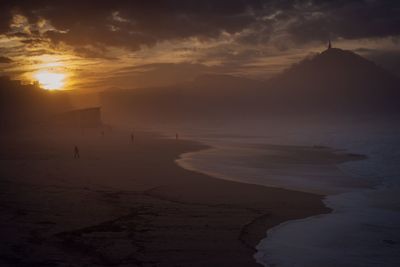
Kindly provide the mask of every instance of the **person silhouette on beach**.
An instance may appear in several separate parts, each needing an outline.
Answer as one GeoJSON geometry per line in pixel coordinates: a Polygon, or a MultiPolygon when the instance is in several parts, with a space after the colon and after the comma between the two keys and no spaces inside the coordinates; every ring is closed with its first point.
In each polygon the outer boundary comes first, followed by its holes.
{"type": "Polygon", "coordinates": [[[177,132],[176,135],[176,140],[178,140],[179,136],[177,132]]]}
{"type": "Polygon", "coordinates": [[[80,158],[79,150],[77,146],[75,146],[74,149],[74,156],[75,160],[76,158],[80,158]]]}
{"type": "Polygon", "coordinates": [[[132,132],[130,136],[131,138],[131,143],[134,143],[134,134],[132,132]]]}

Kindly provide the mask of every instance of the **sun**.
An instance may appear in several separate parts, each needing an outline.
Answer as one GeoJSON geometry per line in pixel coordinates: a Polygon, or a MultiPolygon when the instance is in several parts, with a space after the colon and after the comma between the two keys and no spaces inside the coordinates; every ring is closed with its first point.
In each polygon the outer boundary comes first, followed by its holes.
{"type": "Polygon", "coordinates": [[[39,83],[41,87],[47,90],[58,90],[62,89],[65,85],[66,74],[62,73],[53,72],[47,71],[38,71],[34,76],[34,77],[39,83]]]}

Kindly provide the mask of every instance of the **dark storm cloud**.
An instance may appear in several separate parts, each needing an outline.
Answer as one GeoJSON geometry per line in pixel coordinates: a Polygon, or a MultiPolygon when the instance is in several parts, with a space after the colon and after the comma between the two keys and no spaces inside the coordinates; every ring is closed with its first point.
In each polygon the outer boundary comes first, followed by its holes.
{"type": "Polygon", "coordinates": [[[75,46],[80,46],[91,44],[119,46],[135,50],[139,49],[141,45],[153,45],[159,41],[191,37],[209,38],[216,37],[223,31],[234,33],[249,28],[255,29],[254,33],[243,37],[242,41],[249,42],[269,42],[269,35],[274,34],[274,28],[284,31],[297,41],[304,42],[317,40],[324,41],[328,38],[342,37],[347,39],[391,36],[400,34],[400,1],[376,1],[372,0],[334,1],[289,1],[235,0],[223,1],[207,0],[197,1],[193,0],[113,1],[69,1],[40,0],[36,1],[5,1],[1,4],[0,31],[4,33],[8,31],[13,14],[21,14],[28,18],[30,24],[35,24],[42,18],[48,19],[57,30],[47,32],[46,36],[55,42],[62,41],[75,46]]]}
{"type": "Polygon", "coordinates": [[[6,5],[1,12],[8,15],[3,17],[0,28],[4,33],[11,18],[11,14],[19,13],[28,18],[30,23],[38,22],[40,18],[48,19],[58,31],[50,31],[46,35],[55,41],[62,41],[74,45],[81,45],[97,43],[119,46],[123,46],[134,49],[139,48],[140,45],[152,45],[158,41],[195,36],[206,37],[218,36],[221,31],[234,32],[239,30],[254,22],[254,16],[249,10],[259,10],[262,6],[262,1],[258,0],[242,1],[235,0],[231,1],[186,1],[171,0],[167,1],[28,1],[14,2],[6,5]]]}
{"type": "Polygon", "coordinates": [[[297,5],[291,11],[291,16],[294,20],[288,27],[288,32],[292,34],[296,40],[305,42],[309,41],[340,37],[346,39],[372,38],[392,36],[400,35],[400,1],[382,0],[363,0],[341,1],[316,1],[312,4],[297,5]]]}

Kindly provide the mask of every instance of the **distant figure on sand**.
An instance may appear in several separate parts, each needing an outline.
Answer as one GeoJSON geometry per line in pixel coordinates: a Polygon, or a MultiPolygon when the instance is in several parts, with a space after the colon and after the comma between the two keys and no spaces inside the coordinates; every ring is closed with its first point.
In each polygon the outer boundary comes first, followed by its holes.
{"type": "Polygon", "coordinates": [[[74,158],[80,158],[79,151],[78,147],[76,145],[74,148],[74,158]]]}
{"type": "Polygon", "coordinates": [[[134,134],[132,132],[130,136],[131,138],[131,143],[134,143],[134,134]]]}
{"type": "Polygon", "coordinates": [[[179,136],[178,137],[178,133],[176,133],[176,140],[178,140],[179,136]]]}
{"type": "Polygon", "coordinates": [[[101,133],[102,136],[104,136],[104,130],[102,130],[101,133]]]}

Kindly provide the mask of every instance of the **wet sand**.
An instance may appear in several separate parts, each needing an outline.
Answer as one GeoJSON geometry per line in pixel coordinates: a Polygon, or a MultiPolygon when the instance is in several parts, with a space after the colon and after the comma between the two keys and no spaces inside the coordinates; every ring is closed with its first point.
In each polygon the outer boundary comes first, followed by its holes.
{"type": "MultiPolygon", "coordinates": [[[[173,162],[183,153],[208,148],[204,145],[191,141],[166,139],[151,133],[135,133],[135,144],[130,143],[130,133],[108,132],[103,137],[97,132],[88,131],[83,133],[72,133],[44,132],[29,136],[25,134],[1,137],[2,149],[0,156],[0,209],[1,223],[0,266],[254,266],[258,266],[253,257],[256,245],[265,236],[267,229],[285,221],[330,212],[322,203],[323,196],[319,195],[228,181],[183,169],[173,162]],[[73,159],[73,148],[75,144],[79,146],[81,159],[73,159]]],[[[335,151],[324,150],[316,159],[320,160],[349,160],[358,155],[333,155],[335,151]]],[[[312,159],[321,148],[310,148],[301,155],[312,159]]]]}

